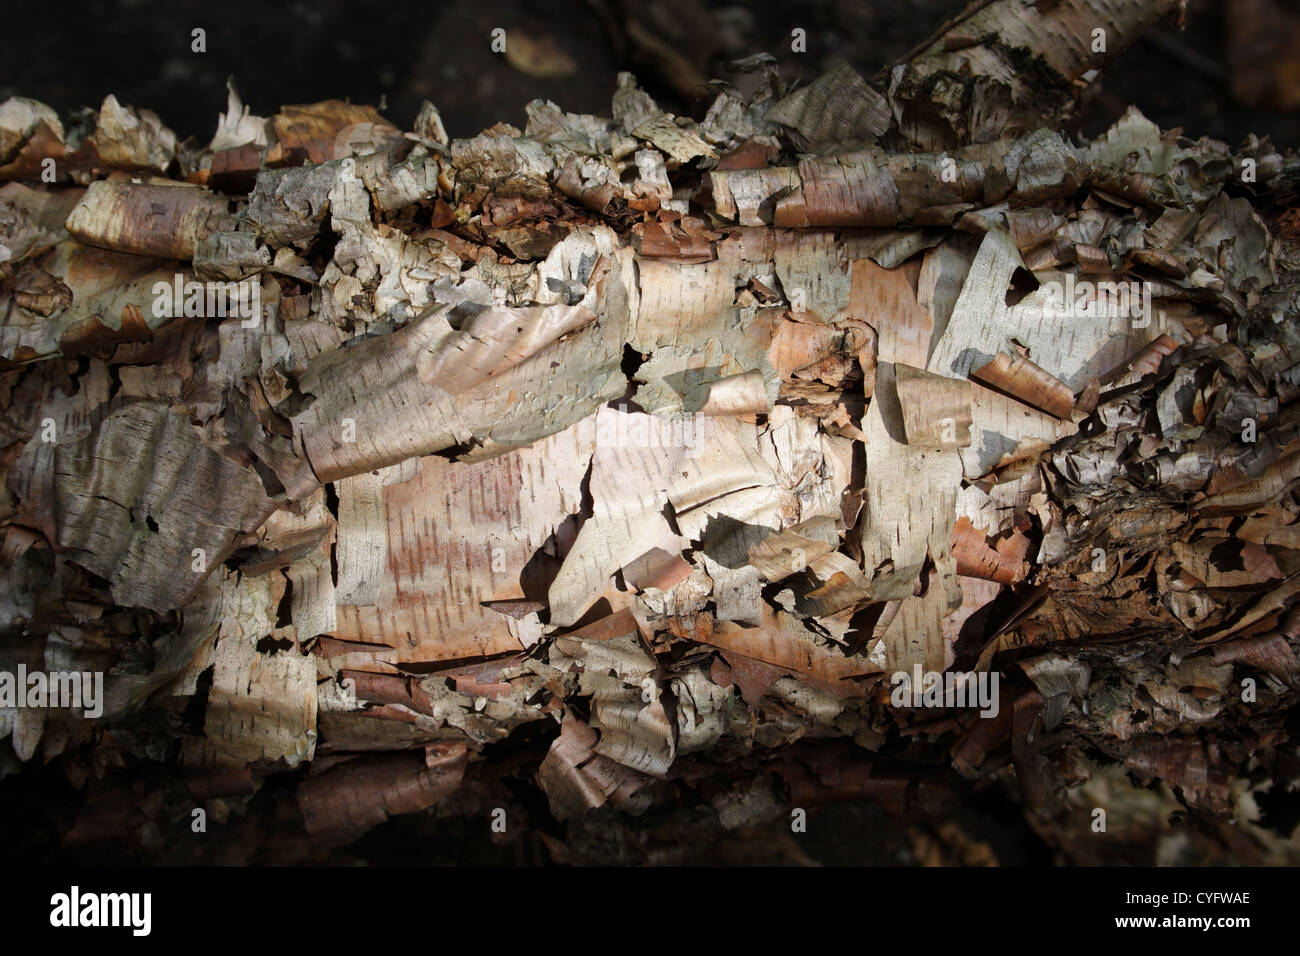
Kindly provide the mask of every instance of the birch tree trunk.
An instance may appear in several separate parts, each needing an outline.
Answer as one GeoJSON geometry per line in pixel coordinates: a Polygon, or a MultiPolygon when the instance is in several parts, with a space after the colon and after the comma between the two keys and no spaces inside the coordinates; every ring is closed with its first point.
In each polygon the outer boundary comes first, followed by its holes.
{"type": "Polygon", "coordinates": [[[503,124],[451,142],[430,103],[404,134],[371,108],[331,101],[253,117],[233,90],[208,147],[178,142],[154,114],[106,99],[92,123],[70,124],[29,98],[0,103],[0,536],[0,730],[3,773],[33,765],[65,791],[48,824],[64,848],[176,862],[318,860],[392,818],[414,813],[490,840],[536,839],[556,861],[672,862],[738,834],[800,834],[815,806],[868,799],[906,828],[916,858],[978,863],[988,857],[982,835],[942,829],[953,802],[983,791],[1010,799],[1061,861],[1297,862],[1286,799],[1300,772],[1292,733],[1300,623],[1297,246],[1280,219],[1294,194],[1298,163],[1255,137],[1237,147],[1162,131],[1132,109],[1093,143],[1060,132],[1107,62],[1179,2],[976,3],[903,63],[869,82],[846,67],[790,91],[761,59],[759,93],[748,99],[720,83],[704,121],[667,114],[624,73],[606,119],[532,102],[525,131],[503,124]],[[15,675],[51,675],[42,697],[15,675]]]}

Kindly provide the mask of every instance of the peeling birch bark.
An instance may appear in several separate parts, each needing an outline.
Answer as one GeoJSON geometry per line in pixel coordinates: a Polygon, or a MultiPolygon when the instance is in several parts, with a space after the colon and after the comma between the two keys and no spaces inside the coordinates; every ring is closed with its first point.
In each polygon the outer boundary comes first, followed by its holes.
{"type": "MultiPolygon", "coordinates": [[[[1098,69],[1178,2],[978,3],[887,75],[869,81],[845,67],[807,85],[745,100],[724,89],[702,123],[668,114],[624,74],[607,120],[533,102],[523,132],[505,124],[450,142],[431,103],[406,135],[369,107],[331,101],[253,117],[233,91],[207,148],[180,146],[156,116],[109,99],[76,137],[40,102],[14,97],[0,106],[0,443],[0,665],[105,673],[105,721],[0,700],[0,775],[40,757],[81,788],[94,772],[161,761],[188,774],[194,805],[212,796],[253,831],[262,787],[292,795],[297,859],[320,855],[399,815],[509,813],[545,828],[557,859],[599,858],[596,832],[645,835],[655,814],[691,821],[704,841],[821,801],[869,797],[892,813],[915,806],[931,771],[1017,789],[1038,832],[1064,843],[1088,790],[1165,783],[1206,828],[1239,824],[1281,858],[1296,851],[1243,810],[1242,795],[1295,785],[1297,767],[1284,716],[1295,703],[1300,621],[1299,248],[1271,230],[1272,199],[1294,189],[1297,166],[1257,139],[1239,149],[1162,132],[1133,109],[1093,143],[1072,144],[1059,131],[1098,69]],[[992,693],[957,701],[932,690],[962,674],[992,693]],[[65,172],[55,185],[39,179],[45,158],[65,172]],[[1109,31],[1105,54],[1087,42],[1095,25],[1109,31]],[[236,313],[207,307],[217,285],[236,313]]],[[[619,862],[674,859],[655,839],[627,839],[619,862]]],[[[64,834],[73,844],[94,834],[92,811],[64,834]]]]}

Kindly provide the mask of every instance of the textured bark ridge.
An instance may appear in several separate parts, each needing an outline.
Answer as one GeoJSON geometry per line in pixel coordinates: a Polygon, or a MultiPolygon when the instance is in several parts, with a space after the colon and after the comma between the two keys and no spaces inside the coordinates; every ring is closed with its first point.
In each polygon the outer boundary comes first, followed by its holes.
{"type": "Polygon", "coordinates": [[[172,861],[317,859],[395,816],[426,811],[498,833],[536,832],[557,861],[673,862],[711,841],[823,803],[867,798],[908,826],[942,813],[944,791],[1007,793],[1064,861],[1300,861],[1277,803],[1300,775],[1293,727],[1300,617],[1298,249],[1269,226],[1294,188],[1298,165],[1255,138],[1237,148],[1159,130],[1133,109],[1089,144],[1058,131],[1109,59],[1178,2],[977,3],[905,62],[870,82],[846,68],[789,91],[758,57],[759,92],[746,100],[723,84],[702,122],[667,114],[624,73],[607,119],[530,103],[527,124],[450,142],[431,104],[404,134],[372,109],[333,101],[253,117],[233,91],[209,146],[177,141],[155,115],[107,99],[97,114],[70,124],[29,98],[0,103],[0,547],[0,670],[104,673],[103,715],[2,701],[0,768],[39,764],[76,797],[50,824],[62,844],[172,861]],[[206,842],[190,824],[199,808],[233,838],[206,842]]]}

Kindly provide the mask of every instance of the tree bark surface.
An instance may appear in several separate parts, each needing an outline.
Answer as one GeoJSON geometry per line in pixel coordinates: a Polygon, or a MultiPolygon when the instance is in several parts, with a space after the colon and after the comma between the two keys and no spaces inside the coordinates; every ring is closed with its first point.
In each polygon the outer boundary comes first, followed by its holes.
{"type": "Polygon", "coordinates": [[[456,820],[503,841],[534,833],[554,861],[672,862],[738,834],[776,833],[817,805],[867,800],[910,834],[919,859],[986,862],[979,833],[935,832],[954,794],[999,793],[1064,862],[1300,862],[1282,801],[1300,773],[1294,725],[1300,590],[1300,339],[1296,244],[1278,229],[1300,167],[1256,137],[1236,147],[1161,131],[1133,108],[1092,143],[1060,132],[1107,62],[1178,2],[996,0],[973,5],[903,63],[869,81],[846,67],[790,91],[762,61],[753,97],[721,85],[703,121],[667,114],[624,73],[606,118],[530,103],[526,130],[503,124],[452,142],[430,103],[404,133],[371,108],[331,101],[253,117],[233,91],[209,146],[178,142],[154,114],[107,99],[90,121],[67,125],[35,99],[0,103],[0,672],[103,674],[102,713],[0,695],[0,773],[40,765],[53,794],[47,825],[66,850],[174,862],[318,860],[392,819],[456,820]],[[199,810],[234,838],[207,842],[191,826],[199,810]]]}

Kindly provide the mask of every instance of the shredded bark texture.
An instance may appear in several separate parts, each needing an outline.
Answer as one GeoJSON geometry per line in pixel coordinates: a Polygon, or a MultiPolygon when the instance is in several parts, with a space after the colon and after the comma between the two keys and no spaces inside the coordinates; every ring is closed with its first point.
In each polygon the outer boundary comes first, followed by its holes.
{"type": "Polygon", "coordinates": [[[91,122],[73,126],[29,98],[0,103],[0,548],[0,667],[105,673],[104,716],[0,705],[0,774],[44,759],[86,792],[83,818],[61,835],[70,845],[115,837],[166,860],[194,859],[157,836],[207,806],[238,833],[292,820],[267,854],[279,860],[313,859],[395,816],[431,810],[542,828],[556,860],[674,861],[696,844],[826,801],[870,798],[891,814],[918,808],[941,775],[1017,789],[1034,828],[1058,846],[1152,780],[1165,818],[1179,802],[1204,822],[1192,835],[1210,857],[1249,832],[1257,861],[1300,861],[1296,843],[1262,825],[1254,794],[1294,786],[1300,765],[1285,715],[1295,705],[1300,613],[1300,337],[1296,247],[1271,233],[1269,199],[1297,169],[1258,139],[1239,148],[1162,131],[1132,109],[1093,143],[1075,143],[1059,131],[1099,69],[1178,2],[993,0],[953,23],[908,61],[870,82],[846,67],[789,91],[769,69],[750,98],[722,86],[702,122],[666,113],[625,73],[606,118],[532,102],[523,131],[505,124],[450,142],[432,104],[404,134],[373,109],[330,100],[253,117],[234,92],[207,148],[179,143],[154,114],[107,99],[91,122]],[[110,818],[127,774],[163,766],[178,780],[168,798],[110,818]]]}

